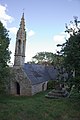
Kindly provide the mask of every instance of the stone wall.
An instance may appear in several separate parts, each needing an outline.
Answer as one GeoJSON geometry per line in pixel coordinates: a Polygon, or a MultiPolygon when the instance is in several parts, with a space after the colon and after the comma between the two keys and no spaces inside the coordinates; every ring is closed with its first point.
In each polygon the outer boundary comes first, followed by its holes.
{"type": "Polygon", "coordinates": [[[26,74],[22,68],[19,68],[13,67],[11,71],[12,76],[10,82],[10,94],[17,95],[17,94],[22,95],[32,96],[30,95],[32,95],[31,88],[31,83],[26,74]],[[18,90],[20,89],[20,91],[18,90]],[[18,93],[20,92],[20,94],[18,93]],[[20,88],[19,88],[19,87],[20,87],[20,88]]]}
{"type": "Polygon", "coordinates": [[[47,81],[39,84],[33,85],[32,86],[32,95],[33,95],[41,91],[45,91],[47,88],[47,81]]]}
{"type": "Polygon", "coordinates": [[[14,65],[19,66],[23,65],[24,61],[23,63],[23,57],[20,55],[15,55],[14,64],[14,65]]]}
{"type": "Polygon", "coordinates": [[[47,88],[47,81],[45,82],[34,85],[32,85],[31,80],[30,81],[27,75],[21,67],[17,67],[13,66],[15,67],[11,68],[11,72],[10,85],[10,94],[14,95],[18,95],[25,96],[26,95],[27,96],[31,96],[41,91],[45,91],[47,88]]]}

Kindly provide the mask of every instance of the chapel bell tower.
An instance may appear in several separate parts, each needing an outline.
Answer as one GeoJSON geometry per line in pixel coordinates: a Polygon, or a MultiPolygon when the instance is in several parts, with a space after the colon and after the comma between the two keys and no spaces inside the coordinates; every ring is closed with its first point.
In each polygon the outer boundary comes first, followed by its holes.
{"type": "Polygon", "coordinates": [[[15,55],[14,62],[14,66],[23,66],[24,64],[25,59],[25,55],[26,41],[26,37],[25,24],[24,17],[24,13],[23,13],[20,24],[19,30],[17,31],[16,40],[15,53],[14,57],[15,55]]]}

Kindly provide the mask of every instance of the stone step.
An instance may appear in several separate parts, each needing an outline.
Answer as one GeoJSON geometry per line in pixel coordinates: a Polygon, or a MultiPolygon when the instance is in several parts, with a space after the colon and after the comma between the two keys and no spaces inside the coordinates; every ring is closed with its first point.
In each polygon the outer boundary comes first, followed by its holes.
{"type": "Polygon", "coordinates": [[[57,93],[64,94],[66,92],[63,90],[52,90],[51,93],[57,93]]]}
{"type": "Polygon", "coordinates": [[[46,99],[47,98],[55,99],[62,98],[64,97],[57,96],[53,96],[45,95],[46,99]]]}
{"type": "Polygon", "coordinates": [[[54,96],[63,97],[64,95],[65,94],[53,93],[48,93],[49,96],[54,96]]]}
{"type": "Polygon", "coordinates": [[[62,90],[53,90],[49,92],[45,97],[52,98],[58,98],[67,97],[69,93],[65,90],[66,91],[62,90]]]}

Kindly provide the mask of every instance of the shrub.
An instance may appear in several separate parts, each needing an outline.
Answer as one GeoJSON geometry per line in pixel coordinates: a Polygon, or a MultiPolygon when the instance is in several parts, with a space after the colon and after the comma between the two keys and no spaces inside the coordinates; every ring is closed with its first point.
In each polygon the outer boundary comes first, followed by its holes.
{"type": "Polygon", "coordinates": [[[77,77],[69,79],[68,83],[71,89],[72,85],[75,85],[75,87],[79,92],[80,90],[80,76],[77,76],[77,77]]]}
{"type": "Polygon", "coordinates": [[[48,84],[47,85],[47,89],[53,89],[54,88],[55,89],[58,85],[59,87],[59,82],[56,80],[49,80],[48,84]]]}

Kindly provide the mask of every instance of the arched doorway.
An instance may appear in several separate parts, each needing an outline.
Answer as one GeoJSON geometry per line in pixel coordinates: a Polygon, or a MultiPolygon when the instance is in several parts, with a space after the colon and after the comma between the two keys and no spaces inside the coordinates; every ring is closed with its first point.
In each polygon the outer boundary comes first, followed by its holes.
{"type": "Polygon", "coordinates": [[[16,94],[20,95],[20,86],[18,82],[16,82],[16,94]]]}

